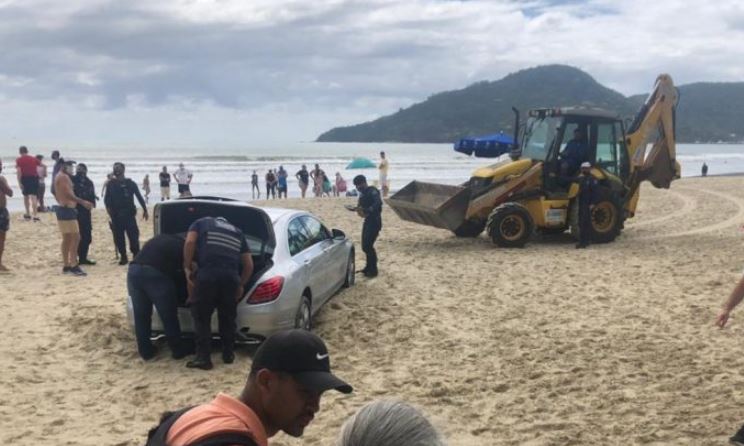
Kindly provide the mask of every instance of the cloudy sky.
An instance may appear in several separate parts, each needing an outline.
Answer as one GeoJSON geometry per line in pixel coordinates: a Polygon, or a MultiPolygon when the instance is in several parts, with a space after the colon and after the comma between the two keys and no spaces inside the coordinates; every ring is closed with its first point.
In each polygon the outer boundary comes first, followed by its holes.
{"type": "Polygon", "coordinates": [[[744,3],[740,0],[622,0],[441,1],[437,0],[0,0],[0,146],[4,151],[19,144],[63,146],[251,147],[311,140],[332,126],[353,124],[388,114],[439,91],[458,89],[480,80],[496,80],[511,72],[541,64],[564,63],[584,69],[602,83],[625,94],[647,92],[658,72],[671,72],[677,84],[704,81],[743,81],[744,69],[744,3]]]}

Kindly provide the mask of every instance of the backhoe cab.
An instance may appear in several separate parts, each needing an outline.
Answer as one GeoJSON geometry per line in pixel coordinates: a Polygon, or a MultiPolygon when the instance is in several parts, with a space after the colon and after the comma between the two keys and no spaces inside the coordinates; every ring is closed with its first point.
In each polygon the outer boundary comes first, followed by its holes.
{"type": "Polygon", "coordinates": [[[640,183],[648,179],[654,186],[668,188],[673,179],[679,177],[680,169],[675,160],[674,122],[677,93],[668,75],[660,75],[653,91],[631,125],[627,135],[623,122],[617,114],[597,109],[579,108],[536,109],[529,111],[520,146],[511,155],[512,160],[484,167],[475,171],[468,182],[460,186],[449,186],[414,181],[387,200],[392,209],[405,220],[447,229],[462,237],[476,237],[485,229],[495,244],[506,247],[522,247],[536,230],[545,233],[560,233],[569,229],[574,237],[579,238],[578,211],[578,186],[575,180],[580,162],[589,161],[593,167],[591,174],[598,179],[601,187],[592,213],[591,238],[598,243],[613,241],[622,230],[624,219],[634,216],[640,183]],[[653,141],[652,149],[646,153],[647,141],[653,141]]]}

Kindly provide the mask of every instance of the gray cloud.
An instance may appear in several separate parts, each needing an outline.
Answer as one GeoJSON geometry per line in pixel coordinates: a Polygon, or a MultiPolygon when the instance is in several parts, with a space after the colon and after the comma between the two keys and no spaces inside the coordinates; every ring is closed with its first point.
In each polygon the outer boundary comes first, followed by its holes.
{"type": "MultiPolygon", "coordinates": [[[[293,124],[280,122],[295,113],[318,127],[311,132],[388,113],[439,91],[459,88],[482,79],[494,80],[519,69],[546,63],[568,63],[586,70],[600,81],[627,94],[647,91],[657,72],[670,71],[678,82],[743,79],[744,71],[738,64],[744,51],[737,45],[742,36],[742,10],[736,0],[722,0],[711,6],[701,0],[682,4],[674,0],[613,2],[609,0],[459,1],[418,0],[404,1],[383,0],[253,1],[225,0],[217,2],[79,0],[68,2],[45,0],[17,0],[0,7],[0,99],[32,109],[50,102],[68,104],[71,116],[78,110],[97,110],[126,115],[147,108],[158,108],[157,119],[167,119],[168,113],[213,113],[220,109],[276,115],[265,117],[272,131],[293,124]]],[[[311,139],[313,134],[300,134],[295,137],[311,139]]]]}

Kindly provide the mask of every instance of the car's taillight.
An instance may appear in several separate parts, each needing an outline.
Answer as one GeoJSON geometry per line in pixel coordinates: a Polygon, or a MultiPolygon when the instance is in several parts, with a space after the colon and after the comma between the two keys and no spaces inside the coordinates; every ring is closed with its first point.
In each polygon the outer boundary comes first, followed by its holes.
{"type": "Polygon", "coordinates": [[[281,292],[283,286],[284,278],[281,276],[276,276],[258,285],[246,302],[249,304],[255,304],[268,302],[277,299],[281,292]]]}

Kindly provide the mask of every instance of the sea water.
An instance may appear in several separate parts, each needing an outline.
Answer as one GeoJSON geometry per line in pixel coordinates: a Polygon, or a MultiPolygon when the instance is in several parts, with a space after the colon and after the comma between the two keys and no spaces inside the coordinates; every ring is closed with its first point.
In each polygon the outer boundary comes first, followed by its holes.
{"type": "MultiPolygon", "coordinates": [[[[61,150],[63,158],[85,163],[99,193],[107,174],[111,172],[113,163],[119,161],[125,163],[127,176],[141,186],[145,174],[149,174],[151,191],[150,205],[160,200],[158,175],[164,165],[172,175],[181,163],[194,174],[191,189],[194,195],[219,196],[251,201],[251,175],[255,169],[259,177],[262,200],[266,192],[264,176],[268,170],[282,166],[289,172],[288,193],[290,198],[301,196],[295,174],[304,163],[310,171],[317,162],[333,182],[337,171],[347,180],[347,184],[352,188],[351,179],[356,175],[364,173],[374,185],[378,177],[377,168],[349,170],[345,168],[354,157],[366,157],[376,163],[380,160],[379,151],[385,151],[390,164],[389,177],[392,192],[414,180],[452,184],[459,184],[467,180],[475,169],[504,159],[487,159],[471,157],[455,152],[450,144],[338,143],[312,143],[308,142],[276,147],[251,147],[242,149],[200,148],[137,148],[117,149],[95,148],[73,148],[61,150]]],[[[744,144],[678,144],[677,158],[682,166],[682,176],[699,176],[703,162],[709,165],[709,175],[731,174],[744,172],[744,144]]],[[[4,174],[14,191],[14,197],[9,200],[9,210],[14,211],[22,210],[23,205],[15,175],[14,150],[5,148],[2,155],[4,174]]],[[[47,204],[55,204],[50,192],[51,170],[50,148],[42,151],[30,146],[30,154],[43,154],[49,171],[46,198],[47,204]]],[[[178,196],[176,182],[171,182],[171,197],[178,196]]]]}

